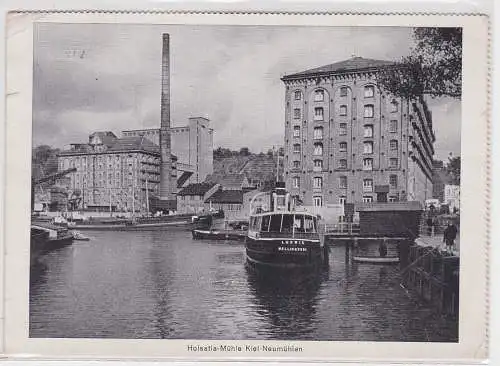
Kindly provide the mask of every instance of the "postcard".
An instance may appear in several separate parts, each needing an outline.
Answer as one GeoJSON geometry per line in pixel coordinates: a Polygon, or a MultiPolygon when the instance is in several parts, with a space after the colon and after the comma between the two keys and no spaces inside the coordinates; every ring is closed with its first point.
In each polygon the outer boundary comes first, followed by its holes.
{"type": "Polygon", "coordinates": [[[191,359],[204,360],[413,361],[470,362],[484,360],[488,355],[488,126],[488,19],[484,16],[448,15],[397,15],[150,12],[48,12],[10,12],[7,24],[7,93],[5,236],[5,354],[53,358],[191,359]]]}

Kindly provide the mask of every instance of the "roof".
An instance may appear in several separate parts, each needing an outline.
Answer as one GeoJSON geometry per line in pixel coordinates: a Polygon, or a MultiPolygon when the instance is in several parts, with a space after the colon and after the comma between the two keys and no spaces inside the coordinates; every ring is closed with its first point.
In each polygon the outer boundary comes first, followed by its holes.
{"type": "Polygon", "coordinates": [[[404,211],[422,211],[423,209],[421,204],[417,201],[402,201],[398,202],[382,202],[360,203],[355,203],[355,211],[362,212],[378,212],[399,211],[403,212],[404,211]]]}
{"type": "MultiPolygon", "coordinates": [[[[142,151],[160,155],[160,147],[145,137],[143,136],[137,136],[118,138],[113,138],[111,143],[111,137],[107,136],[108,141],[107,148],[108,149],[102,152],[108,153],[111,152],[136,151],[142,151]]],[[[85,153],[94,153],[93,147],[89,144],[80,144],[77,143],[71,144],[75,149],[62,151],[57,155],[73,155],[85,153]]],[[[177,160],[177,156],[171,154],[172,160],[177,160]]]]}
{"type": "Polygon", "coordinates": [[[215,186],[215,183],[192,183],[194,184],[190,184],[181,190],[177,195],[180,196],[202,196],[208,192],[209,190],[215,186]]]}
{"type": "Polygon", "coordinates": [[[343,73],[355,71],[359,71],[378,68],[386,66],[394,65],[396,63],[392,61],[370,59],[359,57],[354,57],[347,60],[342,61],[330,64],[296,73],[284,76],[282,79],[284,80],[298,78],[303,76],[318,75],[336,73],[343,73]]]}
{"type": "Polygon", "coordinates": [[[111,146],[117,138],[117,137],[113,132],[109,131],[99,131],[92,133],[89,137],[95,136],[99,136],[99,137],[104,145],[109,146],[111,146]]]}
{"type": "Polygon", "coordinates": [[[241,190],[218,190],[211,196],[206,200],[207,202],[227,204],[242,204],[243,202],[243,191],[241,190]]]}
{"type": "Polygon", "coordinates": [[[229,174],[220,179],[219,182],[220,183],[222,187],[227,188],[232,187],[236,187],[241,188],[246,177],[244,174],[240,174],[236,173],[234,174],[229,174]]]}

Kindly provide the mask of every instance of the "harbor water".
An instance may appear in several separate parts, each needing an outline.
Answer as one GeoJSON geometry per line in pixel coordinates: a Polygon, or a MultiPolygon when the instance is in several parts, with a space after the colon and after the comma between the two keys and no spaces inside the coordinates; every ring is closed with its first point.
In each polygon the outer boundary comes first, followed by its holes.
{"type": "Polygon", "coordinates": [[[75,241],[72,245],[45,253],[32,265],[30,291],[30,336],[48,338],[220,339],[250,339],[368,341],[458,342],[458,320],[441,316],[429,305],[425,304],[400,284],[400,270],[397,265],[359,264],[346,261],[345,247],[330,247],[329,263],[321,270],[297,271],[258,268],[247,264],[243,242],[193,240],[190,232],[182,230],[125,232],[85,231],[91,241],[75,241]]]}

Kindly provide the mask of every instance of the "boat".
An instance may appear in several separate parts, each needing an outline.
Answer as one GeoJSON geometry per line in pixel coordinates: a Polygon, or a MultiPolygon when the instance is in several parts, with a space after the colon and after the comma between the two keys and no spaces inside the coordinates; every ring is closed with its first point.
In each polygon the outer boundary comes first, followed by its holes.
{"type": "Polygon", "coordinates": [[[73,238],[74,240],[83,241],[89,241],[90,239],[90,238],[77,231],[73,231],[73,238]]]}
{"type": "Polygon", "coordinates": [[[193,239],[221,240],[245,240],[247,233],[246,231],[228,230],[213,230],[194,229],[192,232],[193,239]]]}
{"type": "Polygon", "coordinates": [[[31,225],[31,248],[32,252],[37,252],[49,250],[56,249],[72,244],[73,240],[73,234],[66,228],[48,224],[35,224],[37,223],[31,225]]]}
{"type": "Polygon", "coordinates": [[[353,256],[353,261],[360,263],[382,264],[396,264],[400,261],[398,257],[380,257],[360,256],[353,256]]]}
{"type": "Polygon", "coordinates": [[[165,228],[173,228],[190,229],[192,226],[192,215],[168,215],[170,216],[148,217],[126,218],[98,218],[81,221],[69,221],[67,226],[71,229],[84,230],[111,230],[122,231],[145,230],[153,230],[165,228]]]}
{"type": "MultiPolygon", "coordinates": [[[[286,190],[283,182],[278,182],[275,189],[270,194],[270,210],[266,212],[261,208],[254,211],[251,203],[249,228],[245,243],[247,260],[253,264],[283,267],[292,267],[320,265],[325,260],[327,253],[324,243],[320,238],[318,227],[318,216],[304,211],[297,211],[291,208],[290,195],[286,190]]],[[[252,199],[253,203],[257,195],[252,199]]]]}

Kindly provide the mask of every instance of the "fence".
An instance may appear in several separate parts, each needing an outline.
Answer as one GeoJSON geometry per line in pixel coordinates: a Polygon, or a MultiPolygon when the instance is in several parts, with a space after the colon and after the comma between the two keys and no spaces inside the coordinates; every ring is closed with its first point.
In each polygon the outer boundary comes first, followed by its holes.
{"type": "Polygon", "coordinates": [[[358,235],[360,232],[360,228],[359,223],[341,222],[333,224],[325,224],[324,229],[324,234],[326,235],[330,234],[339,235],[358,235]]]}

